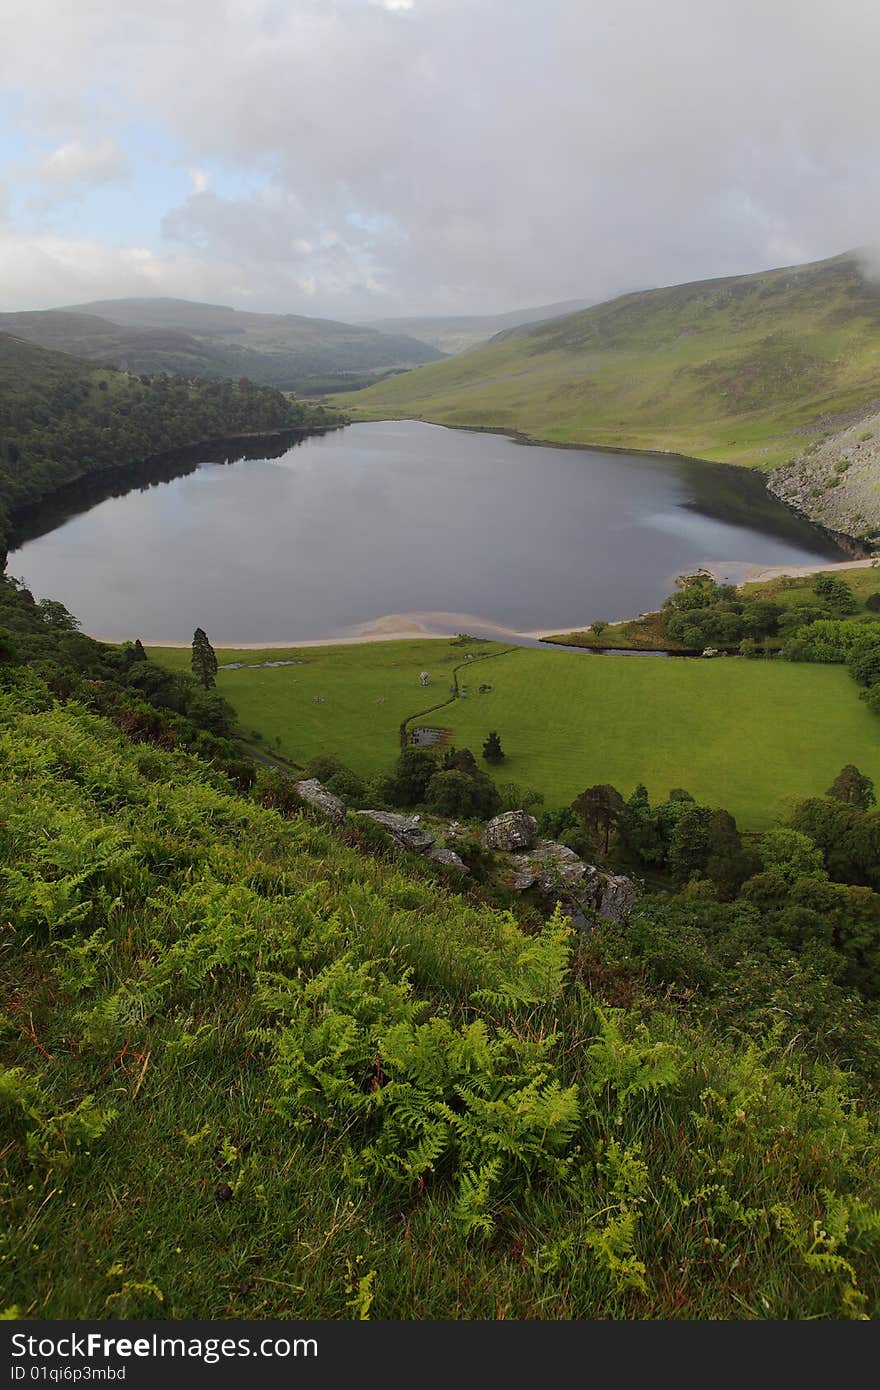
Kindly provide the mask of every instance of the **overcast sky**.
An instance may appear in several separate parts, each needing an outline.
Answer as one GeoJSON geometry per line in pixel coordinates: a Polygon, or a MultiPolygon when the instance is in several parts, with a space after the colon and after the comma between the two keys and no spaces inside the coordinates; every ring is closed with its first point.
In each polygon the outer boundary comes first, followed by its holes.
{"type": "Polygon", "coordinates": [[[260,309],[353,318],[412,313],[490,312],[815,259],[880,240],[880,2],[874,0],[112,0],[2,0],[0,55],[0,309],[35,308],[121,295],[176,295],[260,309]]]}

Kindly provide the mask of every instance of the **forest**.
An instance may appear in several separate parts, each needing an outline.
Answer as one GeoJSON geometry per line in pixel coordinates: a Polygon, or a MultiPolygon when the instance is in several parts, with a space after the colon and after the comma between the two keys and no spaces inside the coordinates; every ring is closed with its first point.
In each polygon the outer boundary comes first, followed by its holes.
{"type": "Polygon", "coordinates": [[[341,420],[337,413],[293,399],[272,387],[258,386],[247,380],[196,381],[169,375],[141,376],[93,366],[67,354],[50,351],[0,333],[0,553],[5,547],[16,508],[45,500],[65,484],[110,470],[122,469],[183,446],[238,436],[324,428],[341,420]]]}

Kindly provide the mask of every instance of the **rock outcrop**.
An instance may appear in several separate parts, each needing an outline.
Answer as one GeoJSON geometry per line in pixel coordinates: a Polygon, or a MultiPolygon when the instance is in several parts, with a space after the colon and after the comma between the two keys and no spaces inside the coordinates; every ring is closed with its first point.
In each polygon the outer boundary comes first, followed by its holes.
{"type": "Polygon", "coordinates": [[[537,820],[520,809],[500,814],[488,822],[481,836],[481,844],[484,849],[511,853],[530,849],[536,842],[537,820]]]}
{"type": "Polygon", "coordinates": [[[438,844],[435,835],[421,825],[419,816],[408,817],[395,813],[376,810],[366,810],[355,813],[360,816],[371,820],[382,827],[395,841],[401,848],[468,873],[468,868],[456,853],[438,844]]]}
{"type": "Polygon", "coordinates": [[[345,820],[347,812],[345,804],[325,787],[317,778],[299,780],[294,785],[294,790],[302,800],[325,816],[335,825],[340,825],[345,820]]]}
{"type": "Polygon", "coordinates": [[[830,435],[819,435],[798,459],[771,470],[767,481],[768,490],[796,511],[836,533],[858,539],[876,535],[880,526],[880,415],[875,413],[855,412],[858,418],[843,422],[845,427],[830,435]]]}
{"type": "Polygon", "coordinates": [[[577,925],[588,925],[593,915],[615,922],[623,921],[634,906],[639,893],[634,882],[626,876],[609,874],[585,862],[570,848],[554,841],[538,840],[530,851],[510,855],[518,871],[513,887],[520,893],[534,887],[549,904],[560,901],[577,925]]]}

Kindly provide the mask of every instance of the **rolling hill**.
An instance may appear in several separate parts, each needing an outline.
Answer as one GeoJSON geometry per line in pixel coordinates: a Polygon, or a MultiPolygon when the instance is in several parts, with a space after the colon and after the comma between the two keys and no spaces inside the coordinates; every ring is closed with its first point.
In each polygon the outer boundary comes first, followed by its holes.
{"type": "Polygon", "coordinates": [[[247,377],[259,384],[305,393],[359,386],[385,373],[437,360],[441,355],[435,348],[403,335],[384,334],[370,328],[293,315],[251,314],[220,306],[173,299],[106,300],[68,308],[0,315],[0,330],[42,346],[140,374],[165,371],[191,377],[219,380],[247,377]]]}
{"type": "Polygon", "coordinates": [[[804,435],[831,429],[844,416],[866,412],[880,394],[880,286],[867,278],[853,253],[816,263],[629,294],[560,319],[521,327],[463,355],[396,377],[343,400],[361,418],[416,417],[447,425],[516,431],[550,442],[673,451],[707,459],[770,467],[803,451],[804,435]]]}
{"type": "Polygon", "coordinates": [[[572,300],[533,308],[513,311],[496,315],[403,317],[371,320],[369,326],[388,334],[406,334],[435,347],[445,354],[455,354],[485,342],[499,333],[521,326],[561,317],[588,308],[593,301],[585,300],[572,300]]]}

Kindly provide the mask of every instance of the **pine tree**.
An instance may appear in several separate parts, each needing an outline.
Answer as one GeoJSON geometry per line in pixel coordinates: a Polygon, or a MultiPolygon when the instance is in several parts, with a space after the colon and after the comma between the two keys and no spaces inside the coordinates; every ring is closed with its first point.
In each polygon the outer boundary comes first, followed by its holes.
{"type": "Polygon", "coordinates": [[[502,749],[499,734],[495,731],[490,731],[483,745],[483,758],[490,763],[499,763],[504,759],[505,755],[502,749]]]}
{"type": "Polygon", "coordinates": [[[192,644],[192,657],[191,662],[194,675],[206,689],[213,687],[218,666],[216,655],[203,629],[197,628],[194,633],[192,644]]]}

